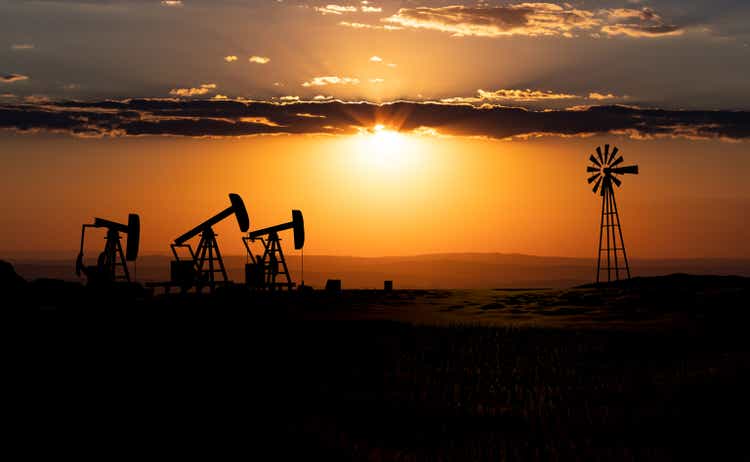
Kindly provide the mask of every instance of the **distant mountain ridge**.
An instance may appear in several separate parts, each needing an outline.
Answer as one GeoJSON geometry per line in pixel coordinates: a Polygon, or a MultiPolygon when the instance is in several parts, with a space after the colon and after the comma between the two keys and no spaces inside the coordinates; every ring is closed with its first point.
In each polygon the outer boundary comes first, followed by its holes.
{"type": "MultiPolygon", "coordinates": [[[[368,257],[309,255],[304,256],[305,283],[314,287],[323,287],[327,279],[341,279],[345,288],[381,288],[384,280],[393,280],[395,288],[456,288],[461,289],[531,287],[563,288],[589,283],[595,279],[596,260],[592,258],[562,257],[551,257],[516,254],[488,253],[440,253],[409,256],[368,257]]],[[[633,276],[651,276],[679,273],[750,276],[750,259],[697,258],[693,259],[635,259],[630,262],[633,276]]],[[[74,256],[67,258],[5,258],[13,263],[20,275],[27,279],[34,279],[43,277],[74,280],[74,256]]],[[[131,269],[140,281],[163,281],[169,278],[169,256],[145,254],[131,269]]],[[[230,255],[224,258],[231,279],[239,282],[243,281],[245,256],[230,255]]],[[[299,283],[301,275],[300,256],[292,253],[287,259],[293,279],[299,283]]]]}

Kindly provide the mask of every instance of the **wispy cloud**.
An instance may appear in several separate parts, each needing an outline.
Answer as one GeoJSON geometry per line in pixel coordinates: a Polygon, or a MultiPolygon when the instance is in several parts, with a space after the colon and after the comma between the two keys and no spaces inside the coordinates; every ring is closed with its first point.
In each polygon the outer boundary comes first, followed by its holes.
{"type": "Polygon", "coordinates": [[[628,99],[629,97],[625,95],[621,96],[615,95],[611,93],[606,93],[592,92],[588,94],[588,99],[600,101],[606,100],[623,99],[628,99]]]}
{"type": "Polygon", "coordinates": [[[486,91],[479,89],[478,93],[480,97],[486,100],[509,100],[526,102],[546,100],[572,99],[578,97],[577,95],[565,93],[561,93],[550,91],[536,90],[526,89],[522,90],[516,89],[502,89],[494,91],[486,91]]]}
{"type": "Polygon", "coordinates": [[[360,79],[349,77],[326,76],[319,76],[307,81],[302,84],[303,87],[317,87],[331,85],[357,85],[360,83],[360,79]]]}
{"type": "Polygon", "coordinates": [[[238,57],[234,55],[229,55],[224,57],[224,60],[229,63],[233,62],[238,60],[238,57]]]}
{"type": "Polygon", "coordinates": [[[341,15],[347,13],[357,12],[358,8],[355,6],[345,6],[334,4],[330,4],[320,7],[314,7],[314,10],[321,14],[326,15],[341,15]]]}
{"type": "Polygon", "coordinates": [[[386,22],[408,28],[436,30],[450,33],[456,36],[472,36],[495,37],[516,35],[537,36],[564,35],[576,30],[590,30],[598,25],[593,13],[589,11],[547,3],[520,3],[520,4],[501,6],[461,6],[402,8],[394,15],[384,19],[386,22]]]}
{"type": "Polygon", "coordinates": [[[183,4],[182,0],[161,0],[161,5],[169,7],[181,7],[184,5],[183,4]]]}
{"type": "Polygon", "coordinates": [[[364,13],[378,13],[382,12],[382,8],[377,6],[372,5],[368,2],[362,2],[361,6],[349,5],[328,4],[324,6],[318,6],[314,7],[315,11],[323,15],[342,15],[350,13],[355,13],[359,12],[364,13]]]}
{"type": "Polygon", "coordinates": [[[270,58],[262,56],[252,56],[249,58],[249,62],[257,64],[266,64],[270,62],[271,60],[270,58]]]}
{"type": "Polygon", "coordinates": [[[270,120],[266,117],[242,117],[239,122],[264,125],[270,127],[280,127],[282,126],[270,120]]]}
{"type": "Polygon", "coordinates": [[[450,33],[455,36],[501,37],[518,35],[523,36],[555,36],[572,37],[576,34],[583,32],[593,36],[602,36],[624,35],[632,37],[656,37],[682,34],[683,29],[666,21],[652,9],[646,7],[638,9],[629,8],[589,10],[575,7],[567,3],[561,4],[537,2],[511,4],[503,6],[491,6],[481,3],[477,6],[456,5],[440,7],[401,8],[396,14],[383,19],[384,22],[406,28],[432,30],[450,33]]]}
{"type": "Polygon", "coordinates": [[[295,114],[299,117],[308,118],[326,118],[326,116],[324,115],[313,114],[307,113],[299,113],[295,114]]]}
{"type": "Polygon", "coordinates": [[[371,62],[375,63],[379,63],[383,62],[383,59],[378,56],[373,56],[368,60],[371,62]]]}
{"type": "Polygon", "coordinates": [[[645,7],[640,9],[632,9],[622,8],[618,9],[602,10],[602,14],[609,23],[603,26],[601,30],[602,33],[610,36],[621,35],[638,38],[645,37],[655,37],[680,35],[684,33],[684,29],[673,24],[667,22],[651,8],[645,7]]]}
{"type": "Polygon", "coordinates": [[[8,74],[0,75],[0,83],[10,83],[27,80],[29,79],[29,77],[25,75],[17,74],[11,73],[13,74],[8,74]]]}
{"type": "Polygon", "coordinates": [[[177,88],[170,90],[169,94],[172,95],[182,97],[191,97],[205,95],[213,91],[217,88],[217,85],[213,83],[203,83],[199,87],[185,88],[177,88]]]}
{"type": "Polygon", "coordinates": [[[366,23],[342,21],[337,24],[344,27],[356,29],[369,30],[383,30],[390,31],[403,30],[403,27],[388,24],[384,25],[375,25],[366,23]]]}
{"type": "Polygon", "coordinates": [[[41,95],[36,94],[32,95],[28,95],[23,98],[24,102],[30,104],[38,104],[42,105],[50,103],[52,101],[50,97],[46,95],[41,95]]]}
{"type": "Polygon", "coordinates": [[[580,96],[573,94],[543,90],[521,89],[501,89],[493,91],[487,91],[479,89],[476,96],[466,97],[453,97],[440,100],[447,103],[467,103],[471,104],[476,103],[509,102],[530,102],[573,99],[580,98],[580,96]]]}
{"type": "Polygon", "coordinates": [[[11,45],[11,49],[15,51],[30,50],[34,49],[36,45],[29,43],[21,43],[19,44],[13,44],[11,45]]]}

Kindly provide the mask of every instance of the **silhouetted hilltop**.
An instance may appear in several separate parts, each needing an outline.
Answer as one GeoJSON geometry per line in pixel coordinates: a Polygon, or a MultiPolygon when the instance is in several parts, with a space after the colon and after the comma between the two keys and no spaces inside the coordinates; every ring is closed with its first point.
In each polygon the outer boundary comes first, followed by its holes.
{"type": "Polygon", "coordinates": [[[23,288],[26,284],[26,280],[24,278],[17,274],[12,264],[3,260],[0,260],[0,289],[5,293],[23,288]]]}
{"type": "MultiPolygon", "coordinates": [[[[717,289],[730,287],[740,289],[750,289],[750,278],[741,276],[731,275],[727,276],[719,275],[700,275],[681,273],[677,273],[662,276],[640,277],[635,277],[628,280],[617,281],[607,284],[612,287],[631,289],[659,288],[663,290],[667,290],[677,288],[688,288],[717,289]]],[[[579,286],[579,288],[595,288],[598,284],[592,283],[579,286]]]]}

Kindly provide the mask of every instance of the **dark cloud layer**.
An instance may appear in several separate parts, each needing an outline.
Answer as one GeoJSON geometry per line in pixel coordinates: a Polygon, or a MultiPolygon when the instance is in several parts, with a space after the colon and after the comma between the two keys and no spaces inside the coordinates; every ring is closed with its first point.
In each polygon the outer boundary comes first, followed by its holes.
{"type": "Polygon", "coordinates": [[[1,75],[0,76],[0,83],[12,83],[18,81],[28,80],[29,78],[28,76],[19,74],[3,74],[1,75]]]}
{"type": "Polygon", "coordinates": [[[12,104],[0,105],[0,128],[28,131],[39,130],[68,133],[80,136],[118,136],[163,135],[201,137],[222,137],[267,134],[352,134],[381,124],[406,132],[429,128],[446,135],[476,136],[500,139],[538,135],[579,136],[607,133],[628,135],[635,138],[672,137],[743,140],[750,137],[750,111],[683,111],[637,108],[622,106],[598,106],[568,110],[538,111],[495,106],[474,107],[469,105],[413,102],[397,102],[380,105],[369,103],[347,103],[339,101],[283,104],[266,102],[224,101],[193,101],[150,99],[135,99],[122,101],[85,102],[65,102],[35,105],[12,104]]]}

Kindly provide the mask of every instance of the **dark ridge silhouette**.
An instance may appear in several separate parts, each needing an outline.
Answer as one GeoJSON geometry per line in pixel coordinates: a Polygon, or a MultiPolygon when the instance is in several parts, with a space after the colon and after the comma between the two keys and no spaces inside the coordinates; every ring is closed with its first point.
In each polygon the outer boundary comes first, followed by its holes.
{"type": "Polygon", "coordinates": [[[24,278],[17,274],[12,264],[4,260],[0,260],[0,289],[4,293],[15,293],[25,287],[27,283],[24,278]]]}
{"type": "MultiPolygon", "coordinates": [[[[358,257],[311,255],[305,254],[305,284],[321,289],[329,278],[342,279],[348,289],[381,288],[384,280],[394,280],[394,286],[403,289],[475,289],[540,287],[567,288],[591,282],[597,262],[595,257],[587,258],[550,257],[504,254],[466,254],[456,253],[390,257],[358,257]]],[[[750,276],[750,259],[705,258],[699,259],[636,259],[631,259],[631,265],[638,268],[637,276],[655,276],[677,273],[750,276]]],[[[66,253],[46,259],[31,253],[12,259],[18,273],[28,280],[40,278],[76,279],[66,253]]],[[[166,255],[143,254],[138,257],[138,280],[149,283],[169,280],[170,257],[166,255]]],[[[236,281],[243,280],[247,256],[222,254],[229,278],[236,281]]],[[[285,254],[290,273],[294,275],[301,271],[301,259],[299,255],[285,254]]]]}
{"type": "Polygon", "coordinates": [[[584,284],[576,287],[581,288],[599,288],[603,287],[635,289],[652,288],[657,288],[669,291],[674,289],[681,290],[689,290],[693,287],[713,288],[732,287],[744,289],[750,288],[750,278],[746,277],[730,275],[701,275],[682,273],[676,273],[668,275],[645,277],[636,277],[610,282],[605,284],[601,283],[584,284]]]}

